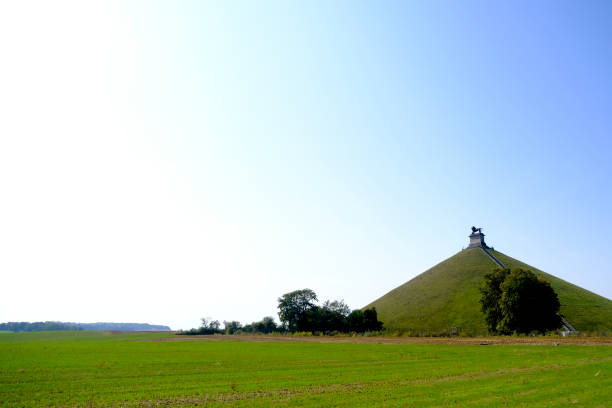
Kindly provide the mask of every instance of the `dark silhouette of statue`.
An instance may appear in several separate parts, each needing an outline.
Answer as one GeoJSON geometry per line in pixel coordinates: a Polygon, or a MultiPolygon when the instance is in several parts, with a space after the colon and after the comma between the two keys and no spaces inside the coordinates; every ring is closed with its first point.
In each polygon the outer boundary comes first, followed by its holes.
{"type": "Polygon", "coordinates": [[[480,233],[481,233],[482,228],[477,228],[473,226],[471,227],[472,231],[473,234],[477,232],[480,233]]]}

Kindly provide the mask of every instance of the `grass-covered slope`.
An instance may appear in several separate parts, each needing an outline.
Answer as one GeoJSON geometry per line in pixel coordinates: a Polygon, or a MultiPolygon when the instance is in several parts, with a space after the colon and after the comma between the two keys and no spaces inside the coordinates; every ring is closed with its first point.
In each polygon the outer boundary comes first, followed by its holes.
{"type": "Polygon", "coordinates": [[[612,332],[612,301],[594,293],[539,270],[499,252],[491,251],[506,267],[529,269],[542,278],[549,282],[558,295],[561,305],[560,312],[566,319],[571,324],[579,331],[599,331],[612,332]]]}
{"type": "MultiPolygon", "coordinates": [[[[484,275],[497,267],[480,248],[461,251],[376,300],[365,307],[375,307],[386,328],[407,330],[420,334],[438,334],[447,333],[451,328],[456,327],[465,334],[485,334],[486,328],[479,302],[480,295],[479,290],[484,275]]],[[[588,331],[612,331],[612,301],[564,281],[497,252],[491,252],[508,267],[520,267],[531,270],[549,281],[559,296],[561,307],[561,312],[577,330],[588,331]]]]}
{"type": "Polygon", "coordinates": [[[386,328],[408,329],[417,333],[436,334],[446,332],[453,327],[458,327],[463,331],[479,333],[486,333],[486,326],[478,305],[479,293],[478,288],[485,274],[496,266],[479,248],[460,252],[435,266],[404,284],[396,288],[366,307],[376,307],[380,320],[384,322],[386,328]]]}

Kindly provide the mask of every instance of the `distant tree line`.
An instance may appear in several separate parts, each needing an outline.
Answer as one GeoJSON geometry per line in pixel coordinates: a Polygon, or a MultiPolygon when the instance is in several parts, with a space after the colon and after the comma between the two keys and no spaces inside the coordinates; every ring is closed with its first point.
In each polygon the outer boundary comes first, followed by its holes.
{"type": "Polygon", "coordinates": [[[231,334],[252,333],[250,334],[260,333],[265,334],[287,332],[283,327],[276,324],[273,317],[268,316],[259,321],[244,325],[237,321],[224,321],[222,329],[219,320],[213,320],[206,318],[201,319],[201,327],[179,332],[178,334],[189,335],[231,334]]]}
{"type": "Polygon", "coordinates": [[[177,334],[188,335],[203,335],[218,334],[222,334],[224,331],[220,329],[221,323],[217,320],[211,320],[207,318],[201,318],[201,325],[199,328],[195,328],[185,331],[181,331],[177,334]]]}
{"type": "Polygon", "coordinates": [[[62,331],[85,330],[101,331],[106,330],[135,331],[170,331],[169,326],[156,325],[152,325],[145,323],[116,323],[110,322],[88,323],[77,323],[49,321],[43,322],[14,322],[0,323],[0,331],[25,332],[50,331],[62,331]]]}
{"type": "Polygon", "coordinates": [[[0,331],[25,332],[50,331],[59,331],[84,330],[74,323],[66,323],[50,321],[44,322],[9,322],[0,324],[0,331]]]}
{"type": "MultiPolygon", "coordinates": [[[[275,332],[279,332],[283,331],[281,326],[280,328],[271,316],[268,316],[259,321],[248,324],[241,328],[239,327],[233,326],[229,334],[233,334],[238,330],[248,333],[262,333],[267,334],[275,332]]],[[[237,323],[236,321],[231,323],[237,323]]]]}
{"type": "Polygon", "coordinates": [[[190,335],[230,334],[249,333],[268,333],[310,332],[331,334],[336,333],[360,333],[378,331],[382,330],[383,323],[378,320],[375,308],[363,310],[351,310],[342,300],[326,301],[321,305],[317,305],[317,296],[315,292],[309,289],[302,289],[285,294],[278,299],[279,316],[281,324],[276,324],[273,317],[268,316],[259,321],[244,325],[237,321],[223,321],[223,329],[219,321],[203,317],[201,327],[179,332],[179,334],[190,335]]]}

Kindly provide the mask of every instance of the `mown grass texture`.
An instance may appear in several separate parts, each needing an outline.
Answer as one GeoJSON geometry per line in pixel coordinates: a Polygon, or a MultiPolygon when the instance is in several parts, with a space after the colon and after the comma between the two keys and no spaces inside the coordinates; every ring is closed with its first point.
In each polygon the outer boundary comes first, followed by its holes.
{"type": "Polygon", "coordinates": [[[563,406],[574,404],[578,406],[608,406],[612,398],[612,348],[604,346],[499,346],[373,344],[293,342],[199,341],[151,341],[166,334],[118,334],[80,332],[0,334],[0,405],[8,407],[62,406],[67,407],[226,406],[368,406],[563,406]]]}
{"type": "MultiPolygon", "coordinates": [[[[470,335],[483,335],[488,333],[479,301],[481,295],[479,289],[485,274],[494,270],[497,266],[480,248],[463,250],[389,292],[365,307],[376,307],[379,318],[387,329],[408,332],[414,335],[438,335],[449,333],[452,328],[458,328],[460,333],[470,335]]],[[[561,305],[560,312],[578,331],[595,332],[612,332],[612,301],[514,259],[497,251],[491,251],[506,267],[529,269],[549,282],[558,295],[561,305]]]]}

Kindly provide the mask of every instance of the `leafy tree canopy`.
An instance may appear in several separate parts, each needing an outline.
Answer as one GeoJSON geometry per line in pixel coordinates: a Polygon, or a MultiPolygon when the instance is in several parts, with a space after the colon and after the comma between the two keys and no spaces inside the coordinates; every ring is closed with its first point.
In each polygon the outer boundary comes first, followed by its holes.
{"type": "Polygon", "coordinates": [[[378,331],[382,330],[383,324],[377,317],[377,312],[375,308],[363,310],[355,310],[350,313],[347,317],[347,321],[348,331],[357,332],[378,331]]]}
{"type": "Polygon", "coordinates": [[[309,289],[301,289],[285,294],[278,299],[279,317],[281,322],[291,331],[304,330],[302,326],[306,323],[307,313],[315,304],[317,300],[317,296],[315,292],[309,289]]]}
{"type": "Polygon", "coordinates": [[[235,334],[241,331],[242,327],[241,323],[237,321],[225,321],[223,322],[224,326],[224,329],[226,334],[235,334]]]}
{"type": "Polygon", "coordinates": [[[342,300],[326,301],[320,306],[316,304],[317,298],[316,294],[310,289],[304,289],[291,292],[279,298],[279,318],[288,331],[300,331],[329,333],[334,332],[355,332],[378,331],[382,329],[383,323],[377,320],[377,313],[374,308],[363,311],[359,310],[351,311],[348,305],[342,300]]]}
{"type": "Polygon", "coordinates": [[[560,305],[557,295],[548,282],[536,276],[532,271],[519,269],[499,269],[486,275],[480,289],[481,293],[480,301],[489,332],[497,334],[526,333],[534,331],[544,332],[561,328],[561,319],[558,313],[560,305]]]}

